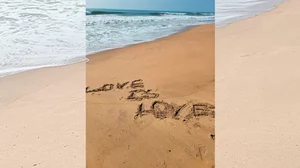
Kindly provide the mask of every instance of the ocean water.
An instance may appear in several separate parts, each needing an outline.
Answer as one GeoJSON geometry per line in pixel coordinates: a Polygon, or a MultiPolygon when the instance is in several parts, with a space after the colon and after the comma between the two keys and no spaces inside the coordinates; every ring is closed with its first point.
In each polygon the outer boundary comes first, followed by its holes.
{"type": "Polygon", "coordinates": [[[201,13],[185,12],[163,11],[151,11],[129,10],[93,9],[87,9],[87,22],[86,26],[87,50],[87,54],[89,54],[114,48],[118,48],[133,44],[149,41],[176,33],[190,27],[203,24],[214,23],[214,13],[201,13]]]}
{"type": "Polygon", "coordinates": [[[45,67],[63,65],[85,60],[85,32],[85,1],[81,0],[0,0],[0,77],[28,70],[45,67]]]}
{"type": "Polygon", "coordinates": [[[274,6],[286,0],[215,0],[216,8],[215,6],[216,18],[215,22],[217,27],[222,27],[227,25],[233,22],[251,17],[255,16],[259,14],[270,10],[274,8],[274,6]]]}
{"type": "Polygon", "coordinates": [[[69,64],[85,60],[85,55],[97,52],[143,42],[149,41],[176,33],[197,25],[212,23],[216,23],[218,27],[225,26],[233,22],[250,17],[269,10],[285,0],[216,0],[216,13],[215,17],[212,13],[201,13],[165,11],[142,11],[85,9],[85,1],[79,0],[0,0],[0,77],[32,69],[69,64]]]}

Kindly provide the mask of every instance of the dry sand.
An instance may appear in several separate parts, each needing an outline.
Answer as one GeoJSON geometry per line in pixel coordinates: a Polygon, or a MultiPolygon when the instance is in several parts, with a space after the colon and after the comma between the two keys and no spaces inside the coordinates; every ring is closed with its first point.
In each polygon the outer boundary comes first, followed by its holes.
{"type": "Polygon", "coordinates": [[[33,167],[42,168],[85,168],[85,95],[84,91],[85,83],[85,62],[67,66],[41,69],[30,71],[9,76],[0,79],[0,168],[29,168],[33,167]]]}
{"type": "Polygon", "coordinates": [[[188,30],[188,31],[154,41],[99,53],[88,57],[90,60],[87,64],[87,82],[88,90],[93,92],[87,93],[87,168],[151,168],[155,167],[162,168],[190,168],[195,167],[212,168],[214,164],[214,137],[210,137],[214,132],[214,66],[215,62],[214,55],[214,25],[205,25],[188,30]],[[117,82],[120,86],[126,82],[130,82],[121,89],[117,89],[117,82]],[[131,95],[131,90],[138,90],[131,95]],[[104,84],[114,84],[103,87],[104,84]]]}
{"type": "Polygon", "coordinates": [[[225,168],[292,168],[299,167],[300,135],[300,126],[299,122],[300,116],[300,92],[299,88],[300,84],[300,21],[299,0],[288,0],[271,11],[246,20],[240,21],[221,29],[216,29],[216,109],[217,113],[216,122],[216,133],[218,137],[216,140],[216,167],[225,168]]]}

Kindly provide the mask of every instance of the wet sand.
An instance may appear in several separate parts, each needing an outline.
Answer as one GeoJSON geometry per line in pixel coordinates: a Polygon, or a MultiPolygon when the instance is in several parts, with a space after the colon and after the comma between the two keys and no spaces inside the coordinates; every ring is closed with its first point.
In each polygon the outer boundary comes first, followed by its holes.
{"type": "MultiPolygon", "coordinates": [[[[214,59],[208,49],[214,45],[213,39],[205,31],[211,32],[214,30],[203,30],[196,28],[188,32],[152,42],[110,51],[101,54],[101,58],[92,56],[87,68],[88,72],[95,69],[97,73],[88,73],[87,85],[92,89],[107,83],[115,83],[142,79],[146,89],[151,89],[159,94],[159,98],[141,101],[127,101],[131,87],[124,89],[97,93],[87,93],[87,122],[87,161],[89,168],[124,167],[188,167],[202,165],[211,166],[214,154],[214,142],[210,136],[214,129],[214,120],[211,116],[189,118],[190,110],[182,109],[182,115],[177,115],[178,120],[171,117],[163,120],[157,119],[149,106],[155,100],[162,100],[168,103],[173,102],[180,106],[189,101],[214,103],[213,84],[204,84],[213,79],[214,59]],[[143,116],[134,118],[142,101],[146,105],[145,109],[150,111],[143,116]],[[132,64],[135,59],[140,59],[141,64],[132,64]],[[130,53],[125,59],[123,53],[130,53]],[[188,122],[183,122],[187,114],[188,122]],[[105,64],[111,61],[118,64],[105,64]]],[[[299,33],[300,25],[298,21],[300,14],[298,8],[299,0],[288,0],[276,9],[249,19],[237,22],[216,31],[216,91],[217,113],[216,132],[218,136],[216,143],[216,166],[224,168],[239,167],[247,168],[260,167],[282,167],[293,168],[298,166],[299,143],[299,88],[299,52],[300,40],[299,33]]],[[[67,66],[41,69],[0,78],[0,138],[1,149],[0,167],[72,167],[85,167],[85,92],[85,65],[67,66]]],[[[163,113],[154,113],[158,116],[164,117],[163,113]]],[[[191,104],[187,109],[192,109],[191,104]]]]}
{"type": "Polygon", "coordinates": [[[87,92],[86,96],[87,104],[87,168],[136,168],[140,167],[149,168],[157,167],[162,168],[170,167],[174,168],[187,167],[196,167],[211,168],[214,164],[214,83],[215,76],[214,65],[214,25],[203,25],[178,34],[150,42],[139,44],[118,49],[111,50],[88,56],[89,60],[86,67],[87,85],[87,92]]]}

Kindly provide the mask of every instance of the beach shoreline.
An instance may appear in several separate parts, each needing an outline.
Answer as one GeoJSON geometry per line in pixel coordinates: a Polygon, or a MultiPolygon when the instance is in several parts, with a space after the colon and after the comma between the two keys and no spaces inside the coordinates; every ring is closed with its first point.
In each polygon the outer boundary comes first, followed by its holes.
{"type": "Polygon", "coordinates": [[[219,137],[216,141],[216,146],[218,150],[216,153],[216,166],[225,168],[236,167],[252,168],[253,167],[296,167],[300,164],[296,158],[299,150],[298,141],[299,137],[298,130],[299,126],[298,122],[299,116],[299,89],[300,81],[298,77],[300,72],[299,65],[300,42],[299,33],[300,25],[297,20],[300,16],[300,11],[296,8],[300,5],[300,1],[294,0],[286,0],[271,11],[263,13],[255,17],[239,21],[220,29],[216,29],[216,92],[217,112],[216,133],[219,137]]]}
{"type": "Polygon", "coordinates": [[[86,66],[87,98],[87,167],[153,167],[150,165],[166,165],[174,168],[183,166],[192,167],[200,166],[210,168],[214,165],[214,119],[214,36],[215,26],[211,24],[192,28],[187,31],[153,41],[138,44],[119,49],[111,50],[88,56],[89,61],[86,66]],[[213,109],[203,117],[197,116],[193,117],[192,110],[198,106],[202,106],[213,109]],[[168,109],[161,114],[155,112],[160,105],[168,109]],[[168,156],[180,154],[182,158],[168,156]],[[172,108],[177,109],[176,117],[172,117],[175,113],[172,108]],[[149,114],[144,114],[145,110],[150,108],[149,114]],[[141,158],[145,161],[136,161],[136,157],[141,158]],[[146,150],[154,155],[149,155],[146,150]],[[119,154],[126,152],[124,156],[119,154]]]}
{"type": "MultiPolygon", "coordinates": [[[[184,28],[180,31],[173,33],[169,35],[154,39],[151,40],[138,43],[126,45],[122,47],[118,48],[114,48],[102,51],[87,54],[86,57],[100,53],[112,50],[119,49],[132,46],[132,45],[136,45],[149,42],[158,40],[181,33],[182,33],[189,30],[190,29],[203,25],[207,25],[205,24],[201,24],[201,25],[197,25],[188,27],[189,28],[184,28]]],[[[266,11],[264,11],[256,15],[248,17],[244,19],[243,19],[228,23],[225,25],[221,26],[217,26],[214,28],[219,29],[223,29],[233,24],[259,16],[269,12],[276,9],[277,7],[283,3],[285,3],[285,1],[284,1],[277,4],[270,9],[266,11]]],[[[32,69],[14,73],[0,77],[0,78],[4,78],[12,75],[21,74],[19,73],[26,74],[26,72],[28,72],[48,68],[58,68],[64,66],[68,66],[82,62],[87,61],[89,60],[87,59],[88,60],[83,60],[78,62],[62,65],[56,65],[45,67],[43,67],[32,69]]]]}
{"type": "Polygon", "coordinates": [[[66,66],[68,66],[66,67],[70,66],[83,63],[84,62],[88,62],[88,60],[86,57],[85,59],[77,62],[67,64],[59,65],[53,65],[45,66],[37,68],[33,68],[33,69],[30,68],[27,70],[16,72],[6,75],[2,76],[0,76],[0,79],[7,78],[11,76],[22,74],[30,73],[30,72],[34,71],[38,71],[44,69],[49,69],[58,68],[66,66]]]}
{"type": "Polygon", "coordinates": [[[118,48],[114,48],[102,51],[89,54],[86,55],[86,57],[89,61],[89,58],[96,56],[94,55],[99,55],[99,54],[107,52],[111,52],[113,51],[122,49],[136,46],[141,45],[147,44],[153,42],[160,40],[163,40],[177,35],[180,34],[184,33],[192,29],[202,26],[211,25],[215,25],[213,24],[202,24],[200,25],[192,26],[185,28],[178,32],[171,34],[167,36],[165,36],[155,39],[147,41],[145,41],[138,43],[130,44],[123,47],[118,48]]]}
{"type": "MultiPolygon", "coordinates": [[[[202,131],[197,140],[202,139],[208,147],[202,146],[195,142],[195,138],[186,138],[197,132],[188,132],[186,127],[180,127],[182,120],[176,121],[169,118],[162,121],[155,119],[152,115],[145,116],[135,123],[131,123],[140,103],[134,103],[130,107],[126,107],[127,102],[115,100],[116,97],[125,99],[128,95],[122,92],[110,93],[100,93],[105,99],[83,93],[86,78],[91,89],[107,84],[137,80],[143,75],[148,79],[143,79],[143,83],[147,89],[158,90],[164,100],[168,103],[173,102],[179,105],[185,104],[187,100],[195,100],[200,96],[203,102],[213,104],[217,101],[218,120],[215,124],[218,137],[216,141],[217,153],[208,155],[207,167],[211,166],[213,160],[211,156],[215,155],[217,167],[229,168],[233,166],[246,168],[259,167],[297,167],[298,145],[299,136],[295,135],[299,116],[297,102],[300,98],[297,89],[300,84],[299,78],[293,72],[298,72],[299,39],[296,33],[299,28],[297,20],[299,13],[296,8],[300,4],[295,0],[288,0],[278,5],[275,9],[244,20],[238,21],[224,27],[215,29],[216,45],[215,61],[210,62],[216,62],[216,100],[213,95],[215,86],[211,85],[200,85],[210,92],[193,95],[194,88],[188,86],[183,90],[190,94],[183,94],[180,89],[185,87],[187,81],[193,81],[195,78],[189,78],[180,83],[182,78],[171,78],[166,72],[171,69],[164,69],[163,73],[155,71],[163,77],[157,79],[155,74],[142,73],[131,75],[140,69],[122,71],[119,67],[131,66],[130,61],[138,59],[138,55],[129,55],[130,59],[125,59],[120,56],[113,56],[118,52],[125,52],[125,48],[105,52],[101,57],[90,57],[96,62],[100,60],[105,63],[111,60],[124,63],[112,65],[116,71],[108,71],[102,70],[103,74],[84,74],[89,71],[85,63],[79,64],[33,70],[11,75],[0,79],[1,92],[0,105],[1,134],[6,138],[0,140],[5,147],[13,147],[11,150],[0,151],[6,163],[0,162],[0,167],[23,166],[31,167],[39,162],[50,167],[85,167],[86,150],[91,152],[87,161],[96,167],[100,165],[125,167],[124,164],[143,166],[143,162],[156,163],[162,167],[167,163],[173,168],[183,163],[181,162],[170,163],[170,158],[176,160],[183,158],[189,161],[181,167],[186,167],[201,163],[202,153],[193,149],[207,150],[211,152],[215,145],[211,140],[212,128],[202,131]],[[89,114],[89,128],[105,128],[85,130],[85,110],[93,112],[89,114]],[[85,148],[85,143],[91,143],[85,140],[86,135],[95,140],[96,149],[90,144],[85,148]],[[157,155],[153,154],[161,143],[166,147],[157,155]],[[181,87],[169,89],[174,84],[166,81],[179,82],[181,87]],[[152,80],[156,79],[168,85],[158,85],[152,80]],[[93,81],[88,78],[101,78],[106,80],[93,81]],[[20,152],[19,148],[13,148],[16,144],[25,149],[20,152]],[[102,158],[92,157],[100,151],[102,158]],[[167,162],[162,161],[161,156],[168,157],[167,162]],[[56,157],[49,158],[49,153],[43,151],[51,151],[51,155],[56,157]],[[29,149],[40,153],[27,153],[29,149]],[[193,157],[187,157],[184,153],[189,153],[193,157]],[[198,156],[199,160],[195,161],[193,156],[198,156]],[[86,107],[86,99],[91,102],[86,107]],[[180,150],[182,146],[186,147],[185,151],[180,150]],[[173,96],[164,96],[173,92],[173,96]],[[289,145],[283,143],[289,139],[289,145]],[[269,123],[274,123],[270,129],[269,123]],[[171,145],[175,142],[179,146],[171,145]],[[280,57],[283,55],[290,59],[280,57]],[[281,95],[280,99],[275,95],[281,95]]],[[[143,48],[139,51],[141,55],[152,50],[158,53],[164,50],[157,45],[152,48],[143,48]]],[[[144,63],[152,63],[148,66],[139,68],[146,69],[155,66],[166,60],[157,61],[149,59],[144,63]]],[[[181,76],[187,77],[189,73],[177,73],[182,66],[175,67],[172,72],[181,76]]],[[[200,121],[208,125],[214,123],[208,119],[200,121]]],[[[200,127],[197,131],[204,125],[192,124],[188,127],[200,127]]],[[[174,60],[166,64],[170,66],[177,65],[174,60]]],[[[147,110],[152,102],[146,100],[147,110]]],[[[170,42],[176,37],[168,37],[170,42]]],[[[182,44],[177,44],[176,47],[180,48],[182,44]]],[[[113,67],[102,67],[108,70],[113,67]]],[[[138,46],[130,46],[131,50],[138,46]]],[[[93,65],[93,60],[87,63],[93,65]]],[[[174,52],[178,55],[183,52],[174,52]]]]}
{"type": "Polygon", "coordinates": [[[120,47],[108,49],[100,51],[90,53],[85,56],[88,57],[92,55],[98,54],[102,52],[107,52],[107,51],[119,49],[129,47],[135,45],[137,45],[150,42],[158,40],[169,37],[170,36],[171,36],[185,32],[193,28],[198,27],[204,25],[208,25],[206,24],[201,24],[199,25],[189,26],[185,28],[183,28],[177,32],[169,34],[169,35],[164,36],[153,39],[146,40],[139,42],[130,44],[120,47]]]}
{"type": "MultiPolygon", "coordinates": [[[[257,4],[252,6],[250,6],[244,11],[248,14],[244,15],[239,15],[240,18],[239,19],[233,18],[224,20],[220,23],[216,23],[216,29],[219,29],[224,28],[228,26],[237,22],[253,18],[264,13],[270,12],[271,11],[275,9],[276,9],[277,6],[285,2],[287,0],[279,0],[282,2],[271,3],[270,1],[270,6],[268,5],[266,5],[270,7],[266,8],[264,6],[261,10],[260,7],[259,9],[255,14],[251,13],[253,14],[250,13],[254,11],[246,11],[250,9],[255,9],[257,7],[263,6],[263,4],[268,4],[268,2],[265,2],[261,4],[257,4]],[[222,23],[223,22],[225,23],[222,23]]],[[[223,13],[221,12],[216,11],[217,15],[219,15],[223,13]]],[[[234,9],[235,9],[234,7],[233,12],[235,12],[234,9]]],[[[217,19],[219,17],[217,16],[216,16],[217,19]]],[[[244,7],[240,7],[241,9],[244,7]]],[[[222,6],[221,4],[218,5],[222,6]]],[[[218,16],[220,17],[222,17],[223,16],[218,16]]],[[[232,13],[233,15],[235,14],[233,13],[232,13]]],[[[218,19],[215,20],[218,21],[218,19]]]]}
{"type": "Polygon", "coordinates": [[[0,77],[0,79],[5,78],[6,78],[13,75],[22,74],[26,75],[26,73],[28,73],[32,71],[37,71],[43,69],[47,69],[58,68],[66,66],[71,66],[75,64],[78,64],[83,62],[87,62],[90,60],[87,58],[93,55],[108,51],[120,49],[128,47],[145,43],[147,43],[158,40],[171,36],[182,33],[199,26],[205,25],[207,24],[202,24],[200,25],[190,26],[182,29],[182,30],[179,31],[166,36],[161,37],[147,41],[145,41],[137,43],[126,45],[122,47],[118,48],[114,48],[101,51],[93,53],[87,54],[85,59],[77,62],[61,65],[52,65],[44,67],[35,68],[18,72],[15,72],[11,74],[0,77]]]}

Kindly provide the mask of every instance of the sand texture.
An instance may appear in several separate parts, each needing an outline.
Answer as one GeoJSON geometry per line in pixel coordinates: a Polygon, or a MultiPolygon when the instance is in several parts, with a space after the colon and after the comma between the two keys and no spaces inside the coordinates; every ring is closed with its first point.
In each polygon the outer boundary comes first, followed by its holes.
{"type": "Polygon", "coordinates": [[[227,168],[292,168],[299,167],[300,135],[300,126],[299,122],[300,116],[300,92],[299,88],[300,84],[300,21],[299,0],[287,0],[275,9],[252,18],[234,23],[227,27],[216,30],[216,133],[218,137],[216,141],[216,167],[227,168]]]}
{"type": "Polygon", "coordinates": [[[195,167],[210,168],[214,167],[214,79],[214,25],[204,25],[189,30],[185,32],[150,42],[139,44],[119,49],[111,50],[88,56],[90,60],[86,65],[87,86],[86,90],[87,110],[87,168],[94,168],[185,168],[191,168],[195,167]]]}
{"type": "Polygon", "coordinates": [[[0,168],[32,168],[85,168],[85,162],[85,95],[84,91],[85,81],[85,62],[68,66],[40,69],[8,76],[0,79],[0,168]]]}

